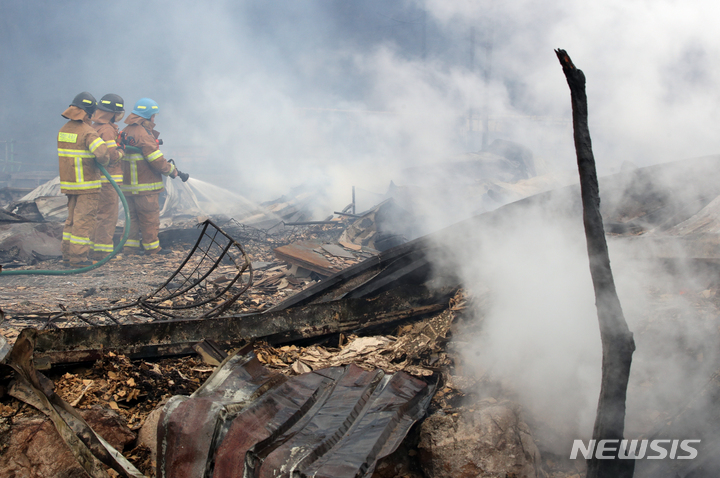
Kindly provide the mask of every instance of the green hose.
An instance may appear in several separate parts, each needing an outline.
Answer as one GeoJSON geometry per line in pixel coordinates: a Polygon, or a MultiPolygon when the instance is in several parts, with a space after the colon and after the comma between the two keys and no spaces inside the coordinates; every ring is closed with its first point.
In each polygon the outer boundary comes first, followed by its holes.
{"type": "Polygon", "coordinates": [[[59,270],[12,270],[8,271],[4,270],[0,272],[0,276],[17,275],[63,275],[76,274],[88,272],[103,265],[114,257],[122,248],[126,242],[129,234],[130,222],[129,208],[125,197],[117,184],[112,178],[105,168],[101,165],[97,164],[101,172],[105,176],[116,191],[123,205],[125,214],[125,225],[123,237],[119,243],[108,256],[92,265],[77,269],[59,270]]]}

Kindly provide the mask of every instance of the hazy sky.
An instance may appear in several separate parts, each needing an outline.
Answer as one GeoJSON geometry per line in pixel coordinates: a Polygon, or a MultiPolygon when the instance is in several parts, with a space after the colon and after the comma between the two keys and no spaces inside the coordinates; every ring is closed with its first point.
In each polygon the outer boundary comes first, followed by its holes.
{"type": "Polygon", "coordinates": [[[162,109],[157,121],[169,156],[188,157],[186,169],[194,176],[246,191],[250,195],[265,200],[307,180],[346,191],[351,184],[382,192],[403,167],[441,161],[455,154],[479,148],[479,135],[468,140],[467,119],[470,108],[479,119],[486,111],[502,125],[489,139],[500,137],[527,145],[552,168],[573,168],[569,92],[553,49],[564,47],[588,78],[591,132],[600,171],[615,171],[625,159],[641,165],[718,152],[720,141],[716,135],[720,45],[708,2],[609,0],[587,4],[567,0],[514,2],[449,0],[363,1],[318,0],[302,1],[127,1],[123,2],[0,0],[0,101],[0,139],[33,142],[34,162],[54,164],[55,132],[64,122],[59,115],[77,93],[87,89],[98,98],[109,91],[122,95],[130,105],[144,95],[155,99],[162,109]]]}

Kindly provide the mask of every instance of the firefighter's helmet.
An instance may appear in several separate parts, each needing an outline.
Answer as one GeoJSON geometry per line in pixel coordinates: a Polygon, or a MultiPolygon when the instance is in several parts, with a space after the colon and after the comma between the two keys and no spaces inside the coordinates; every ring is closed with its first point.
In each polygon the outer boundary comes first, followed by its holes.
{"type": "Polygon", "coordinates": [[[124,112],[124,100],[119,95],[113,94],[107,94],[103,96],[98,104],[98,109],[109,112],[117,113],[124,112]]]}
{"type": "Polygon", "coordinates": [[[142,98],[137,101],[131,113],[133,113],[146,119],[150,119],[152,115],[159,113],[159,107],[157,103],[153,100],[149,98],[142,98]]]}
{"type": "Polygon", "coordinates": [[[86,111],[88,117],[92,117],[97,107],[97,102],[93,95],[88,92],[82,92],[75,96],[70,106],[75,106],[80,108],[86,111]]]}

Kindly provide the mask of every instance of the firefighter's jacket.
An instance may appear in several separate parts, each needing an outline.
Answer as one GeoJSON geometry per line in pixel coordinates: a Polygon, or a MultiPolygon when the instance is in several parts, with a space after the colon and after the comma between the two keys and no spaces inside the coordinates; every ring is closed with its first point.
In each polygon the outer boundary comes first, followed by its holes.
{"type": "MultiPolygon", "coordinates": [[[[123,175],[122,171],[121,160],[124,154],[122,150],[118,148],[117,140],[119,128],[112,120],[116,113],[98,110],[93,117],[94,122],[93,126],[99,135],[103,140],[108,151],[109,159],[109,164],[105,167],[110,175],[117,184],[122,183],[123,175]]],[[[101,173],[101,183],[110,183],[101,173]]]]}
{"type": "Polygon", "coordinates": [[[61,115],[69,120],[60,130],[58,134],[58,149],[61,193],[78,195],[83,194],[98,193],[101,187],[100,170],[96,165],[96,161],[104,166],[110,162],[107,147],[102,139],[91,125],[86,113],[80,108],[71,105],[61,115]]]}
{"type": "Polygon", "coordinates": [[[122,160],[123,178],[122,190],[125,194],[138,195],[157,194],[164,189],[161,175],[175,177],[177,168],[166,160],[159,148],[157,138],[160,134],[154,130],[155,123],[132,113],[124,122],[129,125],[123,130],[126,140],[132,148],[126,148],[126,153],[122,160]],[[133,149],[132,147],[139,149],[139,152],[133,149]]]}

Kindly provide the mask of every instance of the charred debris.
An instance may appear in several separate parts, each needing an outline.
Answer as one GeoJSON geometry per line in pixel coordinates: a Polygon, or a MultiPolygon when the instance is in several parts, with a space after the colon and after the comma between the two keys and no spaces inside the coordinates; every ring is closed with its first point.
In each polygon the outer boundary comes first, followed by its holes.
{"type": "MultiPolygon", "coordinates": [[[[406,273],[387,266],[407,256],[399,250],[382,259],[378,256],[407,241],[397,230],[399,209],[390,198],[360,215],[347,206],[334,221],[306,221],[308,198],[301,196],[272,202],[255,209],[242,221],[215,216],[173,214],[201,204],[194,196],[171,191],[165,201],[165,226],[159,240],[174,253],[159,260],[127,257],[91,274],[59,282],[35,278],[5,283],[2,358],[4,411],[19,419],[4,420],[0,469],[11,474],[32,468],[46,477],[68,472],[98,476],[236,476],[238,466],[257,476],[274,476],[279,467],[305,473],[321,471],[328,476],[370,476],[380,460],[396,450],[413,424],[424,415],[437,385],[452,314],[450,303],[463,305],[457,286],[434,291],[415,279],[398,288],[372,282],[390,277],[399,284],[406,273]],[[153,410],[161,415],[157,433],[151,432],[152,451],[135,438],[131,454],[128,437],[140,431],[153,410]],[[339,292],[332,287],[347,282],[342,278],[328,279],[344,272],[361,285],[339,292]],[[275,425],[258,428],[253,442],[245,433],[261,416],[275,425]],[[338,300],[316,300],[308,290],[311,284],[322,285],[315,293],[338,294],[338,300]],[[301,306],[284,302],[299,290],[308,292],[301,306]],[[400,326],[408,331],[404,339],[382,335],[400,326]],[[27,405],[47,416],[46,420],[28,412],[27,405]],[[298,456],[298,446],[308,452],[298,456]],[[343,347],[343,354],[329,352],[343,347]]],[[[61,210],[42,208],[46,201],[61,202],[45,190],[9,207],[16,213],[8,213],[7,237],[16,240],[5,251],[5,267],[54,267],[53,247],[59,245],[61,210]],[[36,249],[48,245],[41,256],[36,249]]]]}
{"type": "MultiPolygon", "coordinates": [[[[424,236],[411,188],[392,185],[388,195],[366,212],[353,211],[353,203],[320,222],[312,216],[312,194],[302,192],[259,206],[249,205],[242,216],[231,218],[209,213],[197,192],[169,191],[160,241],[174,252],[161,258],[124,257],[86,275],[60,280],[1,276],[0,298],[4,314],[0,351],[3,379],[0,388],[0,470],[9,477],[33,468],[41,476],[265,476],[373,476],[377,477],[504,476],[565,477],[585,475],[585,464],[559,455],[543,431],[557,426],[529,416],[499,376],[475,374],[457,351],[464,334],[480,330],[493,293],[467,295],[454,263],[476,245],[478,228],[502,232],[503,218],[539,206],[581,220],[581,200],[578,186],[562,187],[564,179],[541,180],[526,150],[499,142],[496,154],[464,158],[443,174],[467,179],[469,172],[494,170],[497,180],[462,184],[457,188],[484,205],[476,216],[424,236]]],[[[628,171],[600,179],[603,219],[609,244],[616,243],[668,268],[703,276],[711,299],[720,245],[717,206],[720,157],[712,156],[628,171]]],[[[50,267],[57,262],[62,209],[48,188],[14,201],[0,219],[0,258],[4,267],[50,267]]],[[[691,424],[711,448],[720,443],[694,400],[684,405],[656,411],[644,433],[663,437],[691,424]]],[[[713,375],[701,390],[687,390],[690,397],[714,395],[718,379],[713,375]]],[[[673,463],[666,470],[684,476],[693,470],[673,463]]],[[[635,476],[660,476],[653,470],[636,469],[635,476]]],[[[697,466],[713,469],[712,458],[697,466]]]]}
{"type": "MultiPolygon", "coordinates": [[[[615,439],[622,440],[624,435],[627,389],[635,343],[622,310],[610,264],[608,248],[600,208],[600,192],[588,124],[587,100],[584,73],[575,66],[565,50],[555,50],[570,88],[573,114],[573,125],[583,207],[583,219],[591,274],[596,300],[603,349],[601,390],[593,433],[594,440],[615,439]]],[[[606,476],[615,476],[619,478],[632,478],[634,471],[634,460],[601,460],[593,456],[588,463],[587,478],[600,478],[606,476]]]]}

